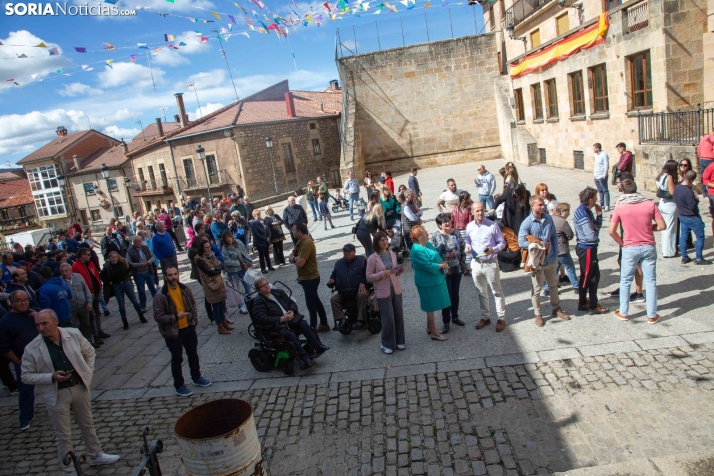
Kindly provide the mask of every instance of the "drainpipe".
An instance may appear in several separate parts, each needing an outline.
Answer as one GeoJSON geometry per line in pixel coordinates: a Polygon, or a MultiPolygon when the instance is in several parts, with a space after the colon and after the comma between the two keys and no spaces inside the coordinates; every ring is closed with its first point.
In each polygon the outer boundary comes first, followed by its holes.
{"type": "Polygon", "coordinates": [[[171,161],[172,166],[176,183],[176,188],[177,192],[174,192],[174,197],[175,197],[174,201],[176,204],[176,201],[181,202],[180,196],[181,194],[180,184],[178,176],[177,169],[174,158],[173,150],[170,142],[165,140],[164,142],[166,143],[169,149],[171,161]]]}

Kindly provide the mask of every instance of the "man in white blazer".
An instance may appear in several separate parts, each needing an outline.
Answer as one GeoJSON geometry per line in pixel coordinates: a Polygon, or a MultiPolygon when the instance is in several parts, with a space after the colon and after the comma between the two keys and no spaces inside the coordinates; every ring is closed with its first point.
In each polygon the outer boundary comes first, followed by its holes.
{"type": "Polygon", "coordinates": [[[94,369],[95,351],[91,344],[82,335],[79,330],[72,328],[58,328],[58,315],[52,310],[42,310],[36,314],[34,320],[40,334],[26,346],[21,365],[21,376],[23,383],[35,386],[35,393],[41,395],[55,430],[56,443],[61,467],[65,476],[76,475],[75,469],[71,466],[64,466],[63,459],[68,451],[73,451],[71,436],[71,424],[70,409],[73,411],[88,451],[90,465],[95,466],[112,464],[119,459],[118,455],[103,454],[95,429],[91,410],[90,387],[94,369]]]}

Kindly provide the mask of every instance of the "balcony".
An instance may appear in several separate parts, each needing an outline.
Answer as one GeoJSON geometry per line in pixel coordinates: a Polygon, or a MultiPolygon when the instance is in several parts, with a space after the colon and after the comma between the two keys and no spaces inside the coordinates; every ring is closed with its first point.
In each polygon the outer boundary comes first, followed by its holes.
{"type": "Polygon", "coordinates": [[[626,15],[627,23],[626,25],[625,34],[629,34],[645,28],[649,26],[649,7],[648,2],[642,2],[626,9],[626,15]]]}
{"type": "Polygon", "coordinates": [[[36,217],[32,216],[27,216],[23,217],[14,218],[6,219],[0,219],[0,231],[6,232],[10,230],[14,230],[34,227],[38,225],[36,217]]]}
{"type": "Polygon", "coordinates": [[[180,177],[179,180],[180,191],[186,190],[203,189],[210,187],[218,187],[226,185],[234,185],[235,183],[231,177],[227,170],[220,170],[213,174],[208,175],[208,182],[205,175],[201,175],[194,177],[186,178],[188,177],[180,177]]]}
{"type": "Polygon", "coordinates": [[[173,179],[168,177],[164,180],[138,180],[130,185],[134,191],[133,196],[147,196],[156,195],[173,194],[173,189],[170,184],[173,179]]]}
{"type": "Polygon", "coordinates": [[[503,26],[506,27],[510,25],[515,26],[524,21],[530,16],[554,0],[517,0],[510,8],[506,10],[503,22],[503,26]]]}

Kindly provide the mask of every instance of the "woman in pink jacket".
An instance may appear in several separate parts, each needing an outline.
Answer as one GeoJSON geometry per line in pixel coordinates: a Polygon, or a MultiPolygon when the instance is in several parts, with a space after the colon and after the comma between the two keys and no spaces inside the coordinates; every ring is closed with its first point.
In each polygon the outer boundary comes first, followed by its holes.
{"type": "Polygon", "coordinates": [[[373,243],[374,253],[369,256],[367,262],[367,280],[374,284],[375,297],[377,299],[382,321],[382,335],[381,350],[386,354],[392,354],[395,347],[399,350],[405,350],[405,338],[402,299],[402,290],[398,276],[404,272],[404,268],[398,265],[395,253],[389,250],[389,238],[384,232],[380,231],[374,234],[373,243]]]}

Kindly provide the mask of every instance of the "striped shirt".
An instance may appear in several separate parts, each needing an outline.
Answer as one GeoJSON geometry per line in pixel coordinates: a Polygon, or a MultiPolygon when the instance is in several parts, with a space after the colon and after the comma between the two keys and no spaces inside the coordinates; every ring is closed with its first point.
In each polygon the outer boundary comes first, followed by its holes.
{"type": "Polygon", "coordinates": [[[602,227],[602,214],[597,215],[597,219],[593,214],[591,210],[585,205],[581,204],[576,210],[573,216],[574,225],[577,242],[576,246],[583,249],[589,249],[596,248],[599,243],[599,231],[602,227]]]}

